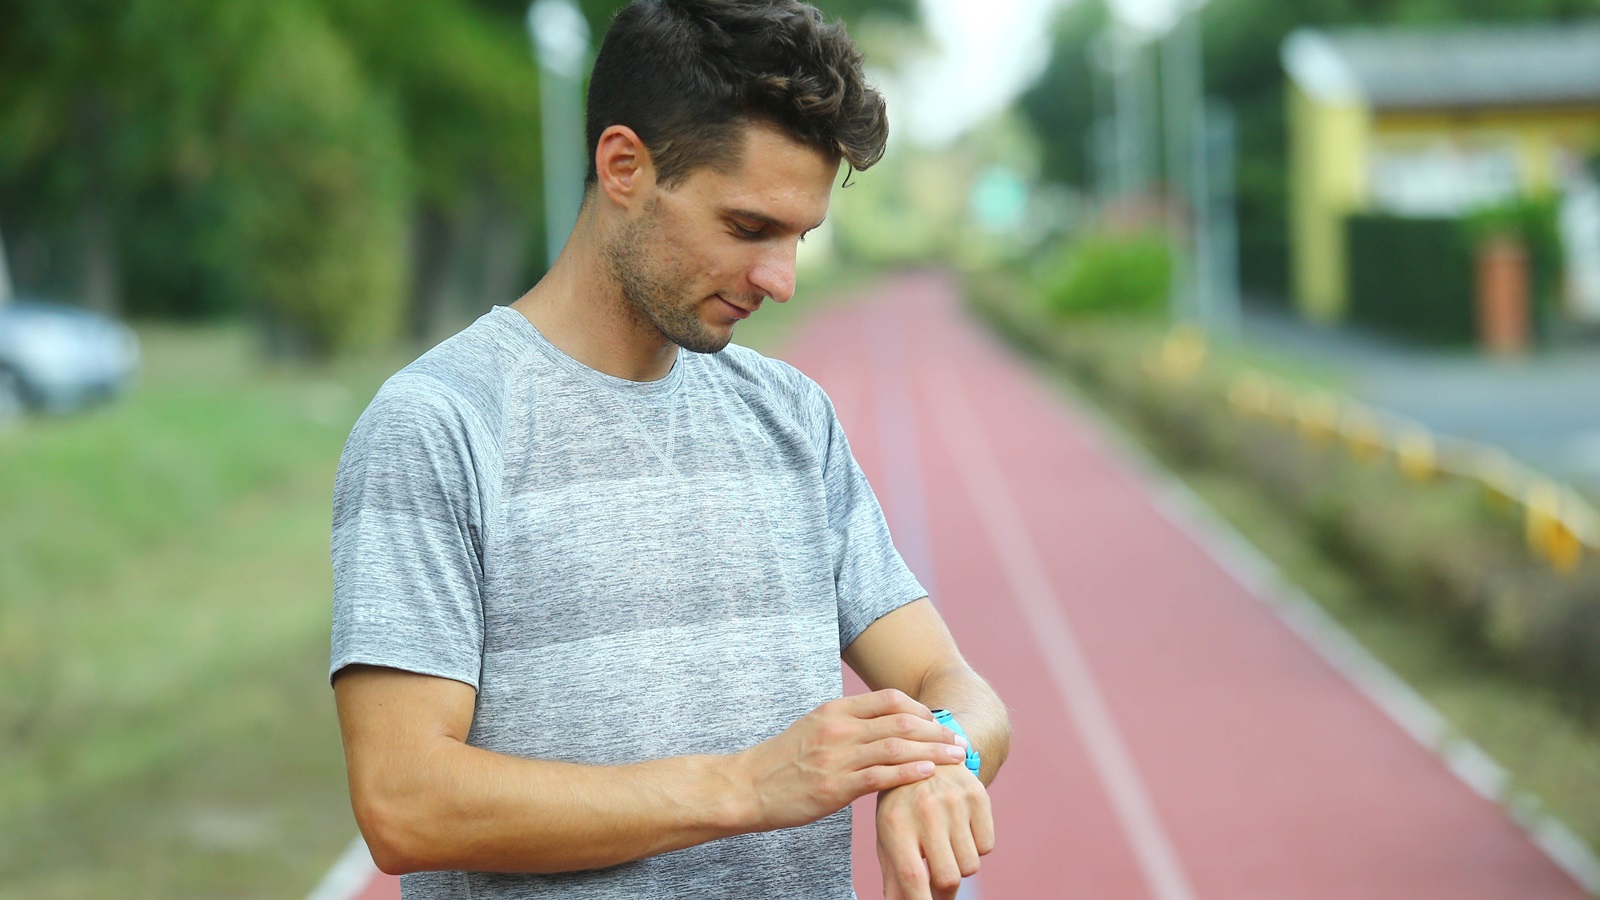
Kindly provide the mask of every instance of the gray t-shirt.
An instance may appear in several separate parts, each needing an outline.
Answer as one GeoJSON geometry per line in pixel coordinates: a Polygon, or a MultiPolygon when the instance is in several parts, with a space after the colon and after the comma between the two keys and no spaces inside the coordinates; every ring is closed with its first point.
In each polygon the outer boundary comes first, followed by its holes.
{"type": "MultiPolygon", "coordinates": [[[[841,694],[840,652],[877,618],[925,594],[890,542],[883,516],[822,389],[792,367],[736,345],[714,355],[680,351],[671,373],[656,382],[634,383],[591,370],[554,347],[518,311],[499,306],[389,379],[358,421],[340,459],[333,510],[334,609],[331,672],[359,662],[459,680],[478,690],[469,743],[504,754],[607,766],[688,754],[730,754],[773,736],[818,705],[841,694]]],[[[851,898],[849,808],[803,828],[742,835],[606,869],[546,876],[426,872],[401,879],[406,898],[851,898]]]]}

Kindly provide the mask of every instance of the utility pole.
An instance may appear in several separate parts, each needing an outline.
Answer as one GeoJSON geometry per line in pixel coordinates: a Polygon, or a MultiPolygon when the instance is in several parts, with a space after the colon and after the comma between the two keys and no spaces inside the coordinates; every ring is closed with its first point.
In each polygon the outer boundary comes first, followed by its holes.
{"type": "Polygon", "coordinates": [[[536,60],[540,68],[541,140],[543,158],[546,267],[553,265],[575,223],[582,200],[583,184],[586,172],[582,79],[588,63],[590,35],[587,22],[572,0],[536,0],[530,6],[526,21],[536,60]]]}

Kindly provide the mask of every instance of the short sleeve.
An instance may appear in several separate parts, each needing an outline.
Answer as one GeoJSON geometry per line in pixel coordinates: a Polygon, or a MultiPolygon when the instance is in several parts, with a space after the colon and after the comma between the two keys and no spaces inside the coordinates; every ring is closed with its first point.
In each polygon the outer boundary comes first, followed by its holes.
{"type": "Polygon", "coordinates": [[[483,636],[480,491],[475,480],[467,413],[442,385],[425,376],[401,376],[389,380],[357,422],[340,458],[334,493],[331,552],[334,578],[330,678],[349,664],[372,664],[457,680],[478,687],[483,636]]]}
{"type": "Polygon", "coordinates": [[[831,403],[821,389],[813,384],[816,420],[823,437],[821,452],[837,598],[840,648],[842,652],[871,624],[887,613],[928,595],[895,548],[880,504],[851,451],[848,441],[831,403]]]}

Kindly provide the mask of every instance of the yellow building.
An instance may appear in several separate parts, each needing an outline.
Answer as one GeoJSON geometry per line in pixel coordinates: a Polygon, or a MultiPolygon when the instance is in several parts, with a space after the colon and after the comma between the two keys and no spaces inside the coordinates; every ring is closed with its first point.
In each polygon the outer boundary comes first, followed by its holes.
{"type": "Polygon", "coordinates": [[[1286,38],[1281,55],[1288,78],[1291,262],[1296,303],[1306,316],[1321,323],[1341,320],[1349,305],[1345,218],[1353,213],[1378,212],[1417,216],[1452,216],[1517,197],[1594,187],[1590,161],[1600,154],[1600,24],[1506,28],[1299,30],[1286,38]]]}

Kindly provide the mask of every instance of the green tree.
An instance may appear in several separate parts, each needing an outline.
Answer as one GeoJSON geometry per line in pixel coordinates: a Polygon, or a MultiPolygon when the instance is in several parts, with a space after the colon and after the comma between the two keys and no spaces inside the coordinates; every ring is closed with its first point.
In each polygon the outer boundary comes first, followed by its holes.
{"type": "MultiPolygon", "coordinates": [[[[918,11],[916,0],[813,0],[815,6],[829,16],[838,17],[852,25],[870,17],[879,16],[910,23],[917,20],[918,11]]],[[[575,0],[584,14],[597,41],[616,11],[626,4],[626,0],[575,0]]],[[[524,0],[475,0],[477,5],[502,17],[520,19],[526,12],[529,4],[524,0]]]]}
{"type": "MultiPolygon", "coordinates": [[[[537,116],[535,75],[520,27],[502,27],[465,3],[406,0],[377,4],[360,0],[290,1],[295,10],[278,14],[247,0],[18,0],[0,34],[0,198],[9,233],[38,238],[61,263],[40,279],[59,293],[96,296],[96,284],[124,287],[133,313],[196,314],[236,312],[265,302],[262,288],[278,276],[248,268],[283,257],[247,244],[274,215],[287,222],[324,171],[319,165],[285,169],[272,156],[304,162],[322,153],[367,160],[376,168],[355,167],[362,178],[386,184],[370,214],[379,218],[396,206],[419,213],[458,208],[491,188],[522,208],[537,209],[537,116]],[[382,154],[359,128],[334,128],[336,117],[307,110],[267,111],[263,103],[302,105],[318,99],[305,78],[331,78],[330,97],[364,96],[344,111],[370,108],[350,121],[399,120],[374,132],[393,143],[393,152],[382,154]],[[284,67],[285,85],[275,93],[265,90],[260,72],[263,53],[284,67]],[[293,38],[266,39],[286,31],[309,33],[304,55],[283,49],[293,38]],[[63,275],[76,270],[104,273],[86,285],[63,275]],[[346,59],[341,68],[321,65],[315,54],[346,59]],[[375,163],[397,153],[402,164],[375,163]]],[[[405,284],[409,262],[402,252],[398,276],[384,276],[385,283],[405,284]]]]}
{"type": "Polygon", "coordinates": [[[455,329],[490,303],[508,301],[526,286],[530,259],[542,259],[531,238],[543,202],[537,72],[522,17],[493,6],[457,0],[325,0],[331,21],[359,57],[368,77],[396,96],[416,192],[410,223],[410,283],[407,329],[415,338],[429,339],[455,329]]]}
{"type": "MultiPolygon", "coordinates": [[[[200,315],[260,313],[313,350],[327,351],[392,332],[393,312],[379,295],[408,292],[410,331],[426,336],[457,324],[464,314],[520,289],[542,201],[537,73],[524,26],[524,0],[223,0],[6,0],[0,31],[0,213],[11,249],[45,247],[54,263],[12,266],[23,287],[48,287],[110,308],[124,299],[131,314],[200,315]]],[[[877,13],[910,18],[914,0],[837,0],[824,6],[853,21],[877,13]]],[[[581,0],[598,36],[617,3],[581,0]]]]}
{"type": "Polygon", "coordinates": [[[224,164],[220,187],[230,204],[229,231],[239,269],[253,280],[248,286],[278,352],[315,357],[388,341],[397,330],[404,300],[405,232],[410,196],[408,162],[394,98],[369,87],[352,52],[317,9],[288,1],[267,6],[224,135],[235,148],[224,164]]]}
{"type": "Polygon", "coordinates": [[[150,145],[152,129],[135,114],[148,79],[141,79],[133,51],[141,20],[136,10],[107,0],[52,3],[47,0],[17,0],[3,14],[6,25],[0,32],[0,170],[6,173],[4,198],[23,215],[8,218],[16,231],[76,235],[76,267],[87,274],[82,283],[54,286],[84,293],[92,305],[107,309],[118,305],[120,280],[112,230],[117,208],[126,202],[127,185],[146,162],[141,153],[150,145]]]}
{"type": "Polygon", "coordinates": [[[1089,189],[1092,174],[1089,148],[1095,117],[1094,45],[1111,18],[1104,0],[1082,0],[1065,9],[1056,23],[1050,58],[1039,78],[1019,97],[1019,104],[1034,129],[1048,144],[1049,152],[1044,153],[1040,175],[1047,180],[1089,189]]]}

